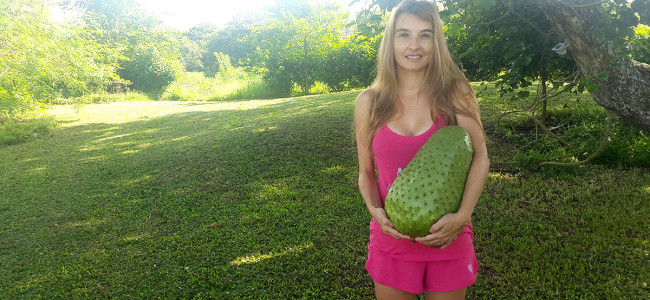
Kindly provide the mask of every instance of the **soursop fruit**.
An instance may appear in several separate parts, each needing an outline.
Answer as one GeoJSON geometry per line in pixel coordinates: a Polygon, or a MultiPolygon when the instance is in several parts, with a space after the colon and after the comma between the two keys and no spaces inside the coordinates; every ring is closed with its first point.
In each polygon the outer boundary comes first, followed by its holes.
{"type": "Polygon", "coordinates": [[[457,212],[461,202],[464,191],[467,176],[472,159],[473,152],[469,134],[461,126],[445,126],[435,132],[421,148],[407,166],[394,181],[385,200],[385,209],[396,230],[404,234],[414,237],[424,236],[428,234],[431,226],[446,214],[457,212]]]}

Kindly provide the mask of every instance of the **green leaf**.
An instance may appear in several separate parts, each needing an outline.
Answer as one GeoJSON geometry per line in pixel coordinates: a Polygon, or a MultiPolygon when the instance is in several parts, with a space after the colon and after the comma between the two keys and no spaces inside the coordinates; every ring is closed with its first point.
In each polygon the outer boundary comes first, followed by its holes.
{"type": "Polygon", "coordinates": [[[609,73],[607,72],[603,72],[599,73],[596,77],[596,79],[602,80],[604,81],[608,81],[609,75],[609,73]]]}
{"type": "Polygon", "coordinates": [[[526,98],[530,96],[530,92],[525,90],[521,91],[520,90],[517,94],[518,97],[521,98],[526,98]]]}
{"type": "Polygon", "coordinates": [[[472,0],[473,5],[482,10],[488,10],[495,6],[496,6],[496,0],[472,0]]]}
{"type": "Polygon", "coordinates": [[[592,82],[592,83],[587,84],[587,91],[590,93],[597,93],[599,89],[598,85],[592,82]]]}

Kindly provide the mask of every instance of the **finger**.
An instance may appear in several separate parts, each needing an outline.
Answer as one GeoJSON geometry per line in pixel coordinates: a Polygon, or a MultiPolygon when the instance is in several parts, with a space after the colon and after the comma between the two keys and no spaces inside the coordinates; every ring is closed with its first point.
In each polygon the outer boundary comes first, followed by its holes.
{"type": "Polygon", "coordinates": [[[445,242],[447,243],[443,243],[445,244],[441,246],[441,249],[444,249],[451,245],[451,242],[445,242]]]}
{"type": "Polygon", "coordinates": [[[411,237],[400,233],[396,231],[396,232],[393,236],[397,239],[405,239],[412,240],[412,238],[411,237]]]}
{"type": "Polygon", "coordinates": [[[441,230],[443,226],[443,224],[439,221],[432,225],[429,232],[431,233],[435,233],[441,230]]]}
{"type": "Polygon", "coordinates": [[[439,241],[440,239],[439,235],[434,234],[430,234],[425,236],[415,238],[416,241],[425,244],[439,241]]]}
{"type": "Polygon", "coordinates": [[[448,244],[448,238],[443,237],[445,236],[440,236],[440,234],[430,234],[428,235],[423,237],[419,237],[415,238],[415,242],[416,241],[430,247],[435,248],[440,248],[445,245],[448,244]]]}
{"type": "Polygon", "coordinates": [[[384,233],[393,237],[396,239],[410,239],[410,237],[403,234],[391,227],[385,227],[387,228],[382,228],[384,233]]]}
{"type": "Polygon", "coordinates": [[[425,244],[429,244],[437,242],[436,241],[436,236],[432,234],[431,234],[415,238],[415,241],[419,243],[425,244]]]}
{"type": "Polygon", "coordinates": [[[415,241],[420,243],[427,244],[431,242],[430,234],[426,236],[422,237],[417,237],[416,236],[415,241]]]}
{"type": "Polygon", "coordinates": [[[385,223],[384,221],[385,226],[387,226],[391,228],[394,228],[394,226],[392,222],[388,219],[386,219],[385,223]]]}

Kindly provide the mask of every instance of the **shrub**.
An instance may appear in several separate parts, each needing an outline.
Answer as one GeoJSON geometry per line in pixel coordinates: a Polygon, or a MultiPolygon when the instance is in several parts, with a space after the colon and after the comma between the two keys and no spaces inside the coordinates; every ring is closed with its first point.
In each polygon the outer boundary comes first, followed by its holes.
{"type": "Polygon", "coordinates": [[[218,52],[213,53],[215,61],[211,64],[205,66],[203,73],[205,77],[209,77],[213,78],[217,76],[218,74],[222,76],[235,72],[235,71],[230,58],[229,55],[218,52]]]}
{"type": "Polygon", "coordinates": [[[17,144],[25,141],[30,138],[34,138],[49,133],[51,129],[56,126],[56,121],[54,117],[43,114],[34,114],[34,112],[30,112],[31,116],[27,117],[23,116],[23,118],[8,118],[1,122],[0,123],[0,145],[6,145],[17,144]]]}
{"type": "MultiPolygon", "coordinates": [[[[566,142],[568,146],[536,125],[529,114],[515,114],[504,117],[496,131],[509,141],[518,145],[520,150],[514,157],[514,161],[520,168],[540,170],[539,163],[546,161],[561,162],[573,162],[585,160],[597,151],[608,130],[608,114],[603,108],[590,99],[581,101],[581,95],[576,98],[568,94],[549,102],[547,126],[553,128],[552,133],[566,142]]],[[[646,167],[650,166],[650,137],[641,130],[626,123],[618,118],[612,116],[609,139],[602,152],[592,159],[592,163],[607,165],[630,166],[637,166],[646,167]]]]}
{"type": "Polygon", "coordinates": [[[220,72],[213,78],[205,77],[201,72],[188,72],[184,73],[173,83],[167,88],[161,99],[166,100],[201,101],[217,101],[243,99],[252,99],[271,98],[272,94],[269,90],[261,75],[248,71],[244,68],[240,67],[236,68],[234,67],[228,72],[220,72]]]}
{"type": "Polygon", "coordinates": [[[130,89],[150,94],[155,97],[163,93],[166,87],[173,82],[182,71],[183,67],[174,50],[175,48],[170,39],[165,37],[166,33],[150,33],[158,37],[145,39],[135,39],[136,41],[125,54],[125,59],[121,61],[121,68],[117,74],[122,78],[131,82],[130,89]]]}
{"type": "Polygon", "coordinates": [[[650,26],[639,24],[635,29],[635,36],[629,40],[631,53],[631,57],[636,60],[642,62],[646,63],[650,63],[650,26]]]}
{"type": "Polygon", "coordinates": [[[51,102],[54,104],[89,104],[104,103],[121,102],[148,101],[152,100],[144,93],[135,91],[136,92],[115,93],[101,92],[84,95],[79,97],[63,99],[63,98],[56,99],[51,102]]]}
{"type": "Polygon", "coordinates": [[[325,83],[320,81],[316,81],[310,88],[309,93],[312,94],[326,94],[331,92],[331,88],[325,83]]]}

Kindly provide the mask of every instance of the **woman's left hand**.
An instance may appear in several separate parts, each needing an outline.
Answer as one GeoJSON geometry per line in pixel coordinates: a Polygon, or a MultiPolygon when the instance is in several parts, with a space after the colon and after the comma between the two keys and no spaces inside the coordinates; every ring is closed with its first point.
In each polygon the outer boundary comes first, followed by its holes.
{"type": "Polygon", "coordinates": [[[443,216],[441,219],[431,226],[429,235],[422,237],[415,238],[415,241],[433,248],[439,248],[443,249],[447,247],[456,240],[463,230],[465,226],[469,225],[470,218],[468,218],[456,213],[451,213],[443,216]]]}

